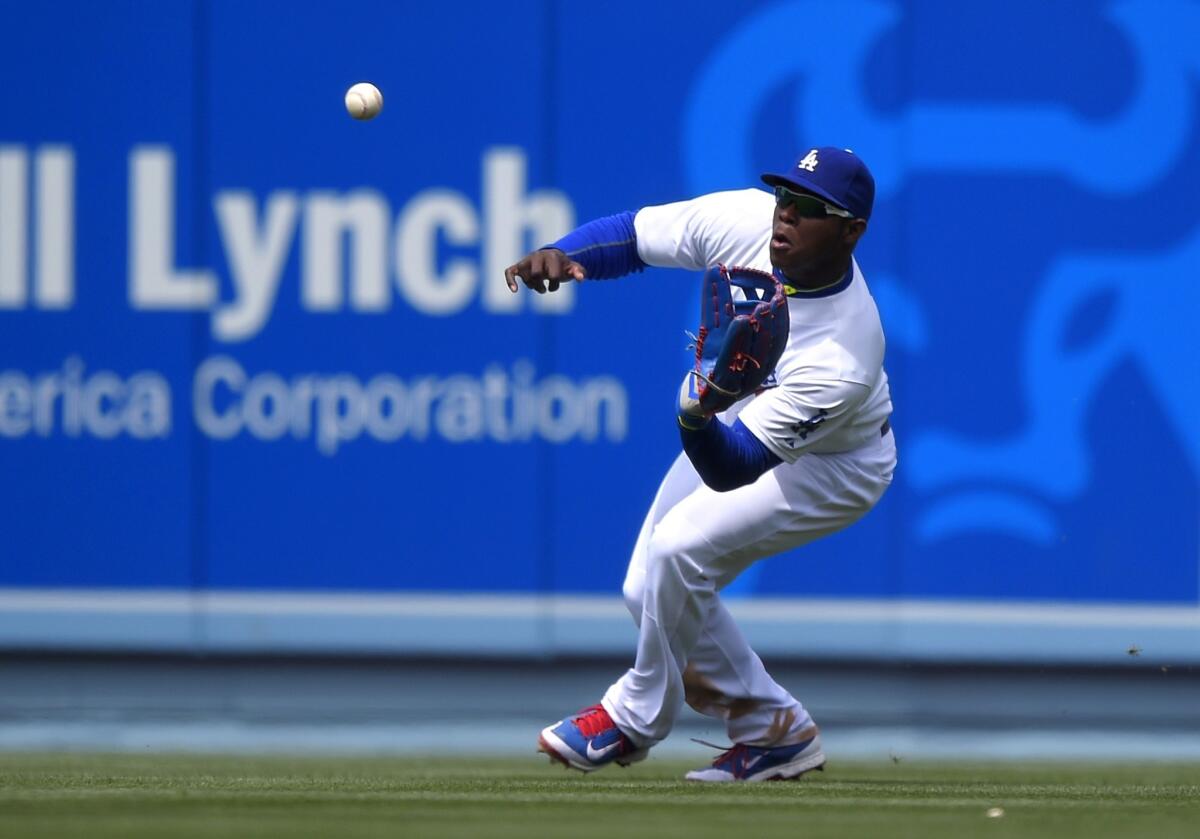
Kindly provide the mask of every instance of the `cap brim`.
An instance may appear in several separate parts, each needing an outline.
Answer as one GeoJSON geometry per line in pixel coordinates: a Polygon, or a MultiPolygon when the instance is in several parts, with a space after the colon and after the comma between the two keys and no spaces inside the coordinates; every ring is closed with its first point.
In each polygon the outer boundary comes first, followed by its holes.
{"type": "Polygon", "coordinates": [[[817,185],[798,178],[795,174],[790,172],[786,174],[774,173],[766,173],[761,176],[761,180],[768,185],[773,187],[782,185],[801,189],[819,196],[830,203],[842,209],[850,210],[826,191],[817,185]]]}

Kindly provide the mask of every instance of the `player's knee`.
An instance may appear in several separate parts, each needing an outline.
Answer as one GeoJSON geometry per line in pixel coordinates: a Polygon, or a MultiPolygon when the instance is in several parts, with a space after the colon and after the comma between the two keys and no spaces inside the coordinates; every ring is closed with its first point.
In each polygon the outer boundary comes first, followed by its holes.
{"type": "Polygon", "coordinates": [[[639,624],[644,604],[645,588],[645,575],[641,573],[635,573],[631,570],[627,575],[623,584],[622,591],[625,603],[632,616],[639,624]]]}
{"type": "Polygon", "coordinates": [[[641,625],[642,613],[643,606],[646,605],[646,582],[642,580],[635,582],[626,579],[625,584],[620,590],[625,596],[625,609],[629,610],[630,615],[634,616],[634,621],[641,625]]]}
{"type": "Polygon", "coordinates": [[[683,586],[689,589],[711,587],[711,582],[700,564],[698,555],[704,547],[675,528],[665,529],[660,527],[655,530],[649,542],[646,580],[643,600],[647,596],[656,596],[658,592],[668,587],[683,586]]]}

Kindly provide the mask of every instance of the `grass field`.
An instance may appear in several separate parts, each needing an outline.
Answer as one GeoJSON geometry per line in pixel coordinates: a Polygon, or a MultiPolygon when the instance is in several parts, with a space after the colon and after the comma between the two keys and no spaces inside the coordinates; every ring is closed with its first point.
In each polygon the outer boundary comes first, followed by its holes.
{"type": "Polygon", "coordinates": [[[839,763],[796,782],[732,786],[691,784],[678,779],[688,765],[654,759],[623,771],[615,767],[587,777],[545,764],[538,758],[499,760],[376,758],[270,758],[140,755],[0,755],[0,838],[67,836],[185,839],[192,837],[521,837],[655,837],[933,837],[1200,837],[1200,765],[978,765],[909,763],[839,763]],[[987,810],[1000,807],[1004,816],[989,817],[987,810]]]}

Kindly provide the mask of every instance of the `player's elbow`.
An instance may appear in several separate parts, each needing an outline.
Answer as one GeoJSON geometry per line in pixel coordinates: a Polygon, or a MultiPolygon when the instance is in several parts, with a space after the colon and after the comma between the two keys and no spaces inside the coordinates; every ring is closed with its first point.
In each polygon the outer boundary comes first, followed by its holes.
{"type": "Polygon", "coordinates": [[[782,461],[772,453],[737,419],[733,426],[728,426],[715,419],[699,430],[680,429],[682,446],[704,484],[717,492],[728,492],[755,482],[761,475],[782,461]]]}
{"type": "Polygon", "coordinates": [[[734,490],[752,483],[760,476],[762,472],[755,474],[731,474],[727,473],[721,474],[708,474],[700,473],[701,478],[705,485],[717,492],[722,493],[734,490]]]}

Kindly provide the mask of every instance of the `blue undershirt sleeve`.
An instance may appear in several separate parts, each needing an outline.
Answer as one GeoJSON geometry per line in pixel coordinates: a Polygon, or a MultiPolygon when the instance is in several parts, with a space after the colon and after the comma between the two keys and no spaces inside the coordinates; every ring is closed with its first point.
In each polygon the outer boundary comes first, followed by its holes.
{"type": "Polygon", "coordinates": [[[783,462],[773,453],[738,419],[730,426],[715,418],[698,430],[679,429],[683,448],[705,484],[718,492],[726,492],[751,483],[770,469],[783,462]]]}
{"type": "Polygon", "coordinates": [[[543,249],[552,248],[561,250],[584,267],[588,279],[610,279],[641,271],[646,267],[646,263],[639,257],[634,222],[635,212],[628,211],[588,222],[543,249]]]}

